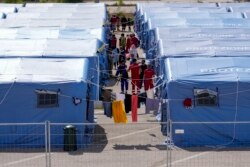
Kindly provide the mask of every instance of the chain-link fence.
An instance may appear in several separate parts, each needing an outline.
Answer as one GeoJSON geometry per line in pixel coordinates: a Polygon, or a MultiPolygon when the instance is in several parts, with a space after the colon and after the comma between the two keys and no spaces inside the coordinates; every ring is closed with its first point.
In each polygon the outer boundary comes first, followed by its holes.
{"type": "Polygon", "coordinates": [[[198,122],[194,123],[190,122],[173,122],[170,124],[165,124],[152,122],[144,123],[114,124],[109,123],[99,124],[84,124],[52,123],[47,122],[35,124],[0,124],[0,167],[67,167],[71,166],[78,167],[82,166],[93,167],[118,167],[128,167],[168,167],[172,166],[185,167],[248,167],[250,162],[249,141],[250,132],[245,130],[250,128],[250,123],[229,123],[222,122],[212,123],[198,122]],[[162,135],[162,125],[167,126],[169,137],[162,135]]]}

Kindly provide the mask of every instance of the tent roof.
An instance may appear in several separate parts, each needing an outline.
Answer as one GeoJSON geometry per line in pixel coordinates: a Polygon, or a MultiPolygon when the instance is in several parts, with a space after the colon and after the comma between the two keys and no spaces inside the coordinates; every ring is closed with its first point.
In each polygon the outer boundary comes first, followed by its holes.
{"type": "Polygon", "coordinates": [[[78,7],[86,7],[90,8],[93,7],[91,8],[103,7],[104,9],[105,5],[104,3],[28,3],[27,2],[26,7],[41,7],[39,8],[46,7],[69,7],[73,8],[78,7]]]}
{"type": "Polygon", "coordinates": [[[212,18],[243,18],[242,13],[238,12],[233,13],[225,12],[217,12],[199,11],[192,11],[188,12],[182,11],[165,11],[161,13],[157,13],[149,11],[150,12],[145,13],[145,17],[144,20],[146,20],[149,18],[153,19],[154,18],[158,18],[156,19],[163,18],[204,18],[202,19],[207,18],[205,19],[212,18]]]}
{"type": "Polygon", "coordinates": [[[242,7],[250,7],[250,3],[219,3],[221,7],[237,7],[235,8],[242,7]]]}
{"type": "Polygon", "coordinates": [[[220,7],[222,8],[218,7],[183,7],[179,6],[173,7],[165,6],[167,7],[163,6],[160,6],[162,7],[146,7],[140,10],[141,14],[145,12],[149,12],[149,11],[161,13],[165,11],[182,11],[189,12],[187,11],[194,12],[208,11],[213,12],[227,12],[227,8],[225,7],[220,7]]]}
{"type": "Polygon", "coordinates": [[[246,27],[250,27],[250,20],[246,19],[241,19],[234,18],[230,19],[149,19],[149,29],[155,28],[158,27],[172,27],[176,26],[183,27],[223,27],[242,27],[240,28],[246,27]]]}
{"type": "Polygon", "coordinates": [[[101,19],[105,18],[104,14],[100,13],[102,12],[96,13],[92,13],[80,12],[82,13],[76,12],[69,12],[65,13],[62,9],[62,12],[61,10],[57,12],[27,12],[11,14],[7,15],[8,19],[101,19]]]}
{"type": "Polygon", "coordinates": [[[234,82],[238,80],[250,82],[250,66],[249,61],[250,63],[250,57],[239,57],[235,58],[229,57],[218,57],[216,58],[169,58],[165,60],[166,72],[169,80],[180,80],[204,82],[223,81],[232,81],[234,82]]]}
{"type": "Polygon", "coordinates": [[[91,57],[96,56],[96,52],[99,46],[98,47],[99,43],[98,40],[94,39],[82,40],[67,40],[63,39],[63,40],[58,39],[30,40],[17,39],[15,40],[0,40],[0,57],[55,57],[91,57]]]}
{"type": "Polygon", "coordinates": [[[49,20],[45,19],[24,19],[20,20],[10,19],[4,19],[0,20],[0,27],[3,28],[14,28],[27,27],[25,28],[32,27],[50,27],[69,28],[76,28],[74,27],[81,28],[86,28],[84,29],[91,28],[99,28],[103,26],[104,20],[102,19],[95,19],[97,20],[91,19],[80,19],[82,20],[74,19],[53,19],[49,20]]]}
{"type": "Polygon", "coordinates": [[[0,4],[0,12],[7,13],[5,14],[14,13],[18,11],[18,9],[14,6],[1,6],[0,4]]]}
{"type": "Polygon", "coordinates": [[[4,59],[0,59],[0,83],[4,83],[21,82],[38,83],[65,82],[63,83],[72,82],[79,82],[87,79],[87,75],[86,71],[88,67],[88,60],[83,58],[75,59],[53,59],[55,58],[47,59],[36,59],[30,58],[26,59],[18,58],[13,59],[9,58],[4,59]]]}
{"type": "Polygon", "coordinates": [[[200,57],[200,56],[204,57],[225,56],[233,56],[237,57],[244,56],[249,56],[250,47],[250,43],[247,37],[244,39],[217,39],[213,40],[209,39],[205,40],[204,39],[198,40],[199,39],[192,40],[186,39],[188,40],[182,40],[174,41],[164,40],[164,38],[161,42],[160,49],[160,54],[169,57],[200,57]]]}
{"type": "Polygon", "coordinates": [[[187,28],[181,28],[163,27],[159,27],[151,31],[156,31],[157,35],[156,35],[159,39],[180,38],[200,38],[204,37],[208,38],[212,37],[217,38],[228,38],[233,37],[231,38],[242,37],[244,36],[249,37],[250,35],[250,29],[248,28],[201,28],[197,27],[187,28]]]}
{"type": "Polygon", "coordinates": [[[214,3],[180,3],[182,2],[178,3],[172,3],[156,2],[149,2],[151,1],[144,3],[146,2],[143,2],[137,3],[137,7],[158,7],[156,6],[160,7],[163,6],[178,7],[216,7],[216,4],[214,3]]]}
{"type": "Polygon", "coordinates": [[[103,28],[87,29],[70,29],[50,28],[46,28],[42,27],[44,28],[10,28],[12,29],[6,28],[0,28],[0,39],[92,39],[96,38],[101,40],[103,39],[102,35],[103,31],[103,28]]]}

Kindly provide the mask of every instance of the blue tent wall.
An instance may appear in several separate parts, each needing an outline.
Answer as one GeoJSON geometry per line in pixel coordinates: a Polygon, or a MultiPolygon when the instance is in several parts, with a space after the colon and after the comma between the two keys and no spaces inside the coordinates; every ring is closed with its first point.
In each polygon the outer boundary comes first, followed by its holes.
{"type": "Polygon", "coordinates": [[[172,58],[166,59],[165,66],[170,66],[165,68],[168,82],[166,89],[168,94],[164,97],[169,99],[168,105],[169,119],[174,122],[203,122],[199,124],[173,124],[172,134],[174,144],[181,146],[209,146],[229,145],[233,146],[246,145],[250,145],[250,132],[248,132],[248,128],[249,124],[233,124],[237,121],[250,121],[250,114],[248,111],[250,98],[248,96],[250,88],[250,81],[248,76],[250,72],[249,58],[238,58],[172,58]],[[218,90],[219,96],[219,102],[218,106],[208,107],[196,106],[194,102],[194,95],[193,91],[195,88],[215,90],[218,90]],[[183,105],[183,101],[185,98],[189,98],[193,99],[193,109],[186,109],[183,105]],[[207,124],[204,122],[232,122],[231,124],[207,124]],[[174,130],[179,129],[184,130],[184,134],[176,134],[174,130]],[[216,69],[210,71],[205,69],[216,69]],[[205,64],[201,62],[207,62],[205,64]]]}
{"type": "Polygon", "coordinates": [[[86,101],[83,101],[80,105],[75,106],[71,98],[65,97],[63,95],[68,95],[72,97],[76,97],[86,99],[86,92],[87,84],[83,82],[74,82],[68,84],[66,80],[65,83],[18,83],[18,82],[6,84],[1,84],[1,93],[0,99],[3,99],[5,94],[9,88],[13,85],[8,94],[0,106],[1,110],[1,114],[0,121],[2,123],[11,123],[9,122],[19,123],[43,122],[47,120],[51,122],[83,122],[86,118],[85,111],[86,105],[86,101]],[[60,88],[59,96],[59,106],[50,108],[37,108],[37,93],[34,91],[37,89],[42,89],[52,91],[56,91],[60,88]]]}
{"type": "MultiPolygon", "coordinates": [[[[65,123],[60,126],[51,126],[52,131],[51,136],[51,141],[52,147],[63,147],[63,128],[68,123],[80,123],[93,122],[93,110],[91,107],[87,112],[87,92],[88,88],[87,83],[89,78],[91,77],[89,67],[89,60],[85,58],[79,59],[73,61],[84,62],[77,65],[79,71],[80,70],[78,74],[74,73],[69,76],[68,75],[57,76],[57,72],[52,73],[48,78],[44,77],[48,72],[47,68],[44,73],[42,69],[45,66],[39,66],[35,71],[34,75],[36,76],[42,74],[41,81],[39,79],[41,78],[34,77],[35,81],[33,79],[33,73],[26,71],[21,75],[21,79],[19,79],[19,75],[16,75],[16,82],[2,82],[0,85],[0,97],[1,101],[0,110],[0,123],[9,123],[8,125],[0,127],[0,132],[2,135],[0,142],[0,147],[8,147],[11,145],[17,147],[44,147],[45,143],[45,136],[44,138],[45,130],[44,125],[35,125],[38,123],[46,121],[50,121],[52,123],[65,123]],[[40,89],[56,92],[58,91],[59,107],[37,108],[37,94],[35,90],[40,89]],[[73,97],[82,99],[81,103],[76,106],[73,102],[73,97]],[[34,126],[25,124],[21,125],[13,125],[13,123],[34,123],[34,126]],[[74,78],[74,76],[79,76],[80,73],[84,75],[79,78],[74,78]],[[26,78],[26,72],[27,72],[31,75],[26,78]],[[36,71],[41,70],[40,72],[36,71]]],[[[93,126],[79,125],[77,126],[78,132],[77,140],[79,147],[83,147],[85,144],[90,142],[91,138],[82,135],[84,134],[93,132],[93,126]]],[[[23,60],[30,62],[43,61],[50,62],[50,68],[52,64],[59,65],[63,61],[67,61],[67,60],[58,58],[58,59],[47,58],[47,59],[32,58],[23,60]]],[[[5,81],[4,77],[12,76],[16,72],[11,70],[14,66],[9,66],[1,69],[3,73],[1,80],[5,81]],[[4,69],[10,69],[10,71],[4,69]]],[[[21,65],[24,70],[28,70],[35,65],[34,64],[26,63],[21,65]]],[[[72,67],[68,66],[64,66],[65,70],[72,67]]],[[[7,58],[11,61],[17,58],[7,58]]],[[[91,93],[95,90],[89,89],[91,93]]],[[[94,97],[91,96],[90,99],[94,97]]]]}
{"type": "MultiPolygon", "coordinates": [[[[87,88],[86,83],[82,82],[78,83],[46,83],[37,84],[29,83],[14,83],[10,91],[7,96],[3,102],[0,106],[1,110],[0,123],[37,123],[47,121],[58,123],[86,122],[86,101],[84,100],[77,106],[73,104],[72,98],[69,98],[59,95],[59,106],[52,108],[37,108],[37,95],[35,91],[37,89],[43,89],[52,91],[56,91],[60,88],[60,93],[66,95],[86,99],[86,92],[87,88]]],[[[1,134],[0,147],[9,147],[9,145],[14,145],[18,147],[24,146],[31,147],[43,147],[45,143],[43,134],[45,134],[44,126],[38,125],[18,125],[14,126],[8,125],[10,126],[1,126],[1,134]]],[[[57,128],[56,132],[59,135],[51,135],[51,143],[53,147],[63,147],[63,126],[57,128]]],[[[11,85],[12,83],[7,84],[1,84],[1,88],[5,88],[0,90],[1,94],[0,99],[3,99],[3,96],[11,85]]],[[[86,139],[82,139],[78,137],[78,146],[82,145],[86,139]]],[[[84,133],[84,126],[80,126],[82,127],[78,127],[79,133],[84,133]]]]}

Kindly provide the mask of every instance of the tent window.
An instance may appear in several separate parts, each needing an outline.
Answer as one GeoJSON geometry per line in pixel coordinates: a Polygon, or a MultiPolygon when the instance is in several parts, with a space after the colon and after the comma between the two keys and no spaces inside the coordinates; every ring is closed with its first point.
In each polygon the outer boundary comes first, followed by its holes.
{"type": "Polygon", "coordinates": [[[42,108],[43,107],[56,107],[60,106],[58,104],[58,94],[54,93],[37,93],[37,100],[38,98],[37,103],[38,103],[37,106],[42,108]]]}
{"type": "Polygon", "coordinates": [[[194,92],[195,102],[197,106],[217,106],[218,104],[218,93],[214,91],[206,89],[194,89],[194,92]]]}

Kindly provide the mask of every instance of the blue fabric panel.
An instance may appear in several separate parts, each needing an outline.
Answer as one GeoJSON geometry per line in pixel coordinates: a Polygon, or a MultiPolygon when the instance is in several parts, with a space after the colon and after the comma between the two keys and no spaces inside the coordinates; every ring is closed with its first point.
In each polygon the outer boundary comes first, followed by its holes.
{"type": "Polygon", "coordinates": [[[175,58],[166,60],[166,76],[169,81],[167,87],[167,95],[164,97],[169,99],[169,111],[170,119],[174,122],[231,122],[231,124],[219,124],[215,123],[209,124],[204,123],[196,124],[174,124],[172,133],[173,135],[173,140],[176,145],[189,147],[190,146],[215,146],[228,145],[233,146],[246,145],[250,145],[250,134],[248,131],[249,124],[234,124],[238,121],[250,121],[250,113],[248,111],[250,101],[248,90],[250,90],[250,80],[248,76],[250,72],[250,66],[249,64],[250,58],[246,57],[231,58],[221,57],[216,58],[175,58]],[[218,92],[218,105],[214,106],[197,106],[194,97],[194,88],[214,90],[218,92]],[[183,105],[183,100],[190,97],[193,101],[193,107],[190,109],[186,109],[183,105]],[[174,130],[180,130],[184,130],[184,134],[179,134],[174,130]]]}
{"type": "MultiPolygon", "coordinates": [[[[59,107],[47,108],[37,108],[37,96],[35,90],[38,89],[44,89],[54,91],[61,89],[60,93],[66,95],[86,99],[86,92],[87,88],[85,83],[69,83],[41,84],[15,83],[10,91],[8,95],[0,106],[1,110],[0,117],[0,123],[26,123],[41,122],[48,121],[58,123],[67,123],[78,122],[76,123],[86,122],[86,102],[84,99],[80,105],[74,105],[71,98],[64,97],[59,95],[59,107]]],[[[5,146],[6,142],[14,145],[21,146],[25,144],[36,147],[40,147],[44,145],[44,139],[42,135],[44,134],[44,126],[15,126],[14,132],[21,135],[5,135],[0,142],[0,146],[5,146]],[[39,134],[37,135],[30,136],[30,134],[39,134]]],[[[59,136],[53,135],[52,134],[51,139],[52,144],[58,143],[56,144],[61,146],[64,144],[56,141],[62,141],[59,136]]],[[[11,86],[8,84],[4,85],[1,85],[0,94],[1,95],[0,99],[3,99],[3,95],[7,92],[5,91],[11,86]]],[[[13,130],[13,126],[7,126],[3,129],[1,126],[1,134],[4,133],[2,130],[12,132],[13,130]]]]}

